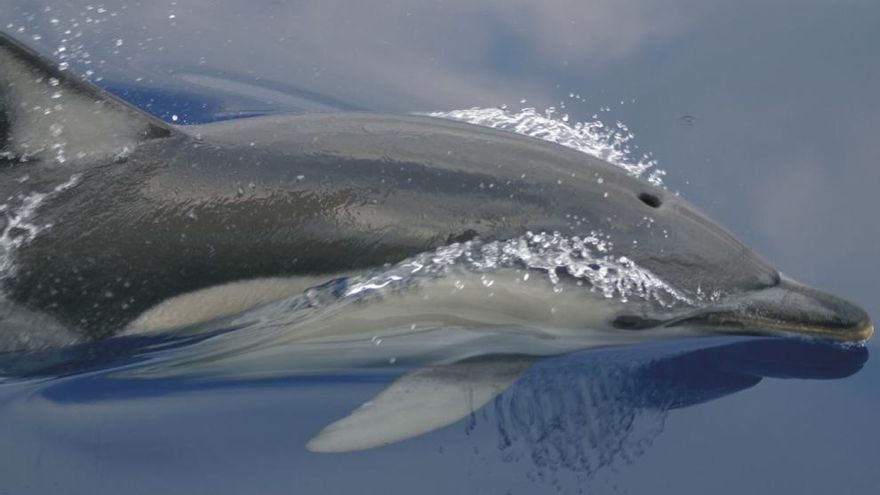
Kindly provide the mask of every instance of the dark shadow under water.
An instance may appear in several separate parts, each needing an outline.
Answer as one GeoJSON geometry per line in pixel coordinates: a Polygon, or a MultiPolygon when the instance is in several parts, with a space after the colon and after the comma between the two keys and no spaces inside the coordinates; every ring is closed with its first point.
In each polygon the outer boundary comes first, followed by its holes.
{"type": "Polygon", "coordinates": [[[561,470],[579,473],[579,480],[589,479],[603,469],[635,461],[661,432],[668,412],[709,402],[757,386],[763,378],[810,379],[837,379],[850,376],[860,371],[870,355],[865,347],[844,347],[822,342],[763,338],[744,340],[692,350],[677,351],[675,344],[570,355],[540,364],[495,402],[493,413],[498,432],[500,452],[517,450],[515,444],[522,443],[540,478],[561,470]]]}

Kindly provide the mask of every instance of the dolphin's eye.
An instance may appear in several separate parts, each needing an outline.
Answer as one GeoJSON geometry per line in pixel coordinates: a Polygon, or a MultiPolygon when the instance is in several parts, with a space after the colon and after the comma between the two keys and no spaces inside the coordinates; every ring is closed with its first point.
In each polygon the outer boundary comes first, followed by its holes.
{"type": "Polygon", "coordinates": [[[661,206],[662,202],[660,198],[654,194],[643,192],[638,195],[638,198],[645,204],[653,208],[657,208],[661,206]]]}
{"type": "Polygon", "coordinates": [[[478,233],[472,229],[468,229],[463,232],[457,235],[449,234],[446,242],[447,244],[458,243],[462,243],[470,241],[477,237],[478,233]]]}
{"type": "Polygon", "coordinates": [[[662,321],[655,319],[647,318],[635,315],[621,315],[613,320],[612,325],[615,328],[625,330],[643,330],[656,327],[663,323],[662,321]]]}

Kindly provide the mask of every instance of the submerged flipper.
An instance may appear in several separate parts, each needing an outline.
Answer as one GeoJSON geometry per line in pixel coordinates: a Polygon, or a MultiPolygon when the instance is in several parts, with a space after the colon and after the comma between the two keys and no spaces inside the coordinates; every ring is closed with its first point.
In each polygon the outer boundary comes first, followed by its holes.
{"type": "Polygon", "coordinates": [[[98,87],[56,66],[51,62],[0,32],[0,159],[27,160],[60,163],[70,161],[110,157],[123,153],[144,139],[167,137],[175,132],[171,126],[135,108],[98,87]]]}
{"type": "Polygon", "coordinates": [[[469,415],[482,407],[513,384],[534,363],[532,358],[518,356],[511,358],[483,359],[421,369],[409,373],[398,379],[372,400],[364,404],[347,416],[327,426],[306,445],[313,452],[334,453],[354,451],[377,447],[409,439],[447,426],[469,415]]]}

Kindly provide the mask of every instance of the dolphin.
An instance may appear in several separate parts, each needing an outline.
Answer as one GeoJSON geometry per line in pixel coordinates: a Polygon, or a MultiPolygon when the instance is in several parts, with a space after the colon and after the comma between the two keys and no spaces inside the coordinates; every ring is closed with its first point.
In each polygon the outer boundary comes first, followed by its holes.
{"type": "Polygon", "coordinates": [[[263,116],[194,126],[172,126],[151,116],[54,64],[10,37],[0,34],[0,199],[4,202],[0,222],[0,325],[19,335],[6,347],[27,346],[29,328],[54,329],[72,339],[91,340],[169,330],[206,328],[217,322],[237,328],[251,324],[255,313],[278,328],[296,328],[230,357],[228,340],[209,340],[199,357],[164,368],[185,374],[212,374],[235,365],[252,375],[272,361],[285,370],[318,368],[329,355],[353,365],[365,364],[351,344],[390,330],[401,345],[386,351],[424,365],[403,376],[368,405],[322,430],[307,447],[320,452],[359,450],[406,439],[453,422],[482,406],[515,381],[536,358],[584,348],[698,334],[800,335],[847,342],[865,341],[874,331],[868,315],[854,304],[789,279],[685,200],[593,156],[530,137],[426,116],[343,113],[263,116]],[[452,249],[457,260],[483,260],[478,270],[456,269],[420,279],[415,290],[398,287],[375,305],[357,298],[398,279],[387,268],[415,270],[452,249]],[[636,297],[609,297],[601,281],[624,272],[634,275],[636,297]],[[315,297],[345,301],[304,319],[294,308],[312,308],[315,297]],[[577,263],[533,263],[535,251],[577,263]],[[498,263],[488,278],[484,268],[498,263]]]}

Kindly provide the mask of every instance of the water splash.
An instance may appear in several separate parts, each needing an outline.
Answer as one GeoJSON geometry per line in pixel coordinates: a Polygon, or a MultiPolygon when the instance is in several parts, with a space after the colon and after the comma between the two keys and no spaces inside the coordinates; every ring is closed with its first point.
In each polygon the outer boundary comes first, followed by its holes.
{"type": "MultiPolygon", "coordinates": [[[[507,268],[530,269],[545,273],[557,292],[564,290],[559,277],[564,276],[574,280],[577,286],[583,286],[608,298],[625,302],[632,298],[639,298],[668,308],[678,304],[694,305],[693,301],[682,292],[626,257],[612,255],[613,243],[604,235],[596,231],[585,237],[567,237],[559,233],[529,233],[523,236],[503,241],[485,242],[478,240],[452,244],[411,258],[381,272],[349,279],[346,289],[342,292],[335,288],[336,293],[345,297],[357,297],[369,294],[374,295],[381,291],[407,287],[426,277],[430,278],[450,275],[462,269],[491,275],[491,271],[507,268]]],[[[491,277],[483,277],[484,286],[491,287],[491,277]]],[[[527,269],[523,274],[526,280],[530,275],[527,269]]]]}
{"type": "Polygon", "coordinates": [[[52,226],[49,224],[34,223],[35,216],[40,206],[47,200],[56,195],[73,187],[80,182],[80,174],[74,174],[65,182],[46,192],[32,192],[28,194],[20,194],[16,196],[17,204],[8,203],[0,204],[0,213],[4,220],[0,234],[0,280],[12,276],[14,269],[13,256],[16,250],[32,241],[42,231],[52,226]]]}
{"type": "MultiPolygon", "coordinates": [[[[224,327],[235,328],[256,324],[263,329],[277,328],[286,333],[292,328],[307,328],[310,321],[354,304],[382,302],[386,296],[419,289],[441,278],[453,281],[454,290],[464,290],[467,284],[477,280],[491,293],[495,282],[493,274],[505,269],[521,270],[520,275],[525,281],[534,276],[546,276],[555,294],[567,290],[584,290],[621,302],[637,299],[667,309],[694,306],[699,303],[626,257],[614,255],[612,242],[602,233],[594,232],[584,237],[567,237],[557,232],[528,233],[523,236],[505,240],[485,242],[478,239],[462,243],[455,243],[411,257],[392,266],[358,275],[335,279],[308,289],[301,295],[249,310],[221,323],[224,327]]],[[[130,333],[139,333],[136,327],[130,333]]]]}
{"type": "Polygon", "coordinates": [[[643,177],[654,185],[662,186],[662,177],[667,173],[656,167],[656,160],[645,154],[637,157],[631,143],[635,136],[624,123],[618,121],[612,127],[597,119],[592,121],[571,123],[567,113],[556,117],[556,110],[553,106],[542,112],[530,106],[516,113],[506,108],[489,108],[473,107],[468,109],[439,112],[431,112],[426,115],[509,131],[559,144],[605,160],[621,168],[631,175],[637,177],[643,177]]]}
{"type": "MultiPolygon", "coordinates": [[[[42,44],[46,50],[51,50],[52,58],[57,61],[59,69],[66,70],[75,67],[83,79],[99,82],[104,78],[100,75],[95,76],[96,70],[100,71],[105,68],[107,60],[92,55],[87,48],[90,44],[87,39],[90,35],[89,28],[95,28],[99,34],[113,31],[122,33],[121,29],[112,22],[128,10],[128,5],[115,6],[116,11],[101,5],[87,5],[83,7],[76,5],[46,6],[38,10],[32,6],[14,6],[9,15],[18,22],[10,22],[5,25],[5,30],[16,35],[19,39],[26,40],[29,33],[29,39],[42,44]]],[[[124,45],[124,39],[117,38],[113,41],[111,54],[119,56],[124,45]]]]}

